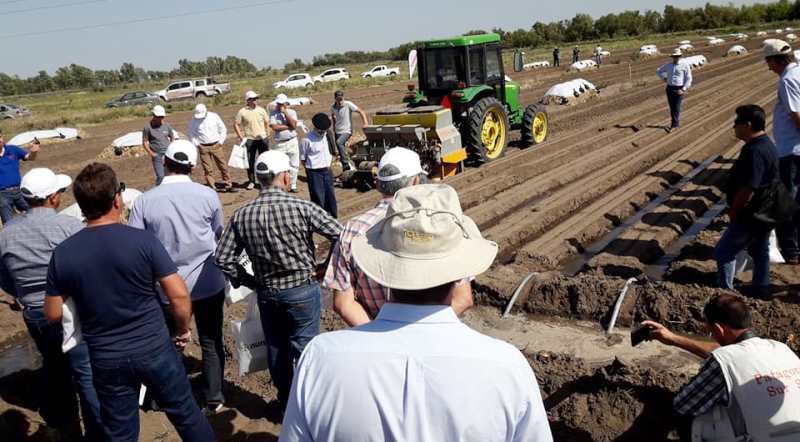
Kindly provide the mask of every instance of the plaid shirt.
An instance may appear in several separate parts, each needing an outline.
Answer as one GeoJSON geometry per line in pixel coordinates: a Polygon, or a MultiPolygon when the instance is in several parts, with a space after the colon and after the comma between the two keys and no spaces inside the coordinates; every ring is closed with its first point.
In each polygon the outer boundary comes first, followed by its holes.
{"type": "Polygon", "coordinates": [[[216,263],[230,279],[239,279],[237,267],[242,251],[246,252],[252,262],[255,275],[260,289],[284,290],[302,285],[313,278],[316,266],[313,233],[319,233],[334,242],[339,236],[343,227],[316,204],[290,195],[278,188],[271,187],[266,189],[253,201],[243,206],[236,211],[221,238],[216,251],[216,263]]]}
{"type": "Polygon", "coordinates": [[[352,257],[351,250],[351,244],[353,239],[365,234],[367,230],[385,217],[391,198],[384,198],[374,208],[350,220],[345,226],[339,241],[333,249],[330,261],[324,279],[324,286],[336,291],[344,291],[353,288],[357,300],[365,309],[370,318],[374,319],[381,307],[387,299],[390,291],[371,279],[359,269],[352,257]]]}
{"type": "Polygon", "coordinates": [[[729,400],[729,394],[721,366],[713,356],[708,358],[699,372],[689,383],[680,390],[674,399],[673,403],[673,407],[676,412],[681,415],[691,417],[696,417],[705,413],[716,405],[723,404],[727,404],[729,400]]]}

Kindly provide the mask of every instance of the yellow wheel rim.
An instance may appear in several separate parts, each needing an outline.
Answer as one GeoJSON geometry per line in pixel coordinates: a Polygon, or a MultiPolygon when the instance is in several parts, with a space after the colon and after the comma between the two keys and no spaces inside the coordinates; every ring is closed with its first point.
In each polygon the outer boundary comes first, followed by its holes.
{"type": "Polygon", "coordinates": [[[536,144],[541,143],[546,139],[548,130],[548,125],[547,116],[542,112],[538,112],[535,117],[532,124],[532,131],[534,140],[536,144]]]}
{"type": "Polygon", "coordinates": [[[490,159],[495,159],[500,156],[505,146],[506,134],[505,122],[504,116],[500,110],[496,109],[490,109],[485,116],[481,132],[481,141],[486,153],[486,157],[490,159]]]}

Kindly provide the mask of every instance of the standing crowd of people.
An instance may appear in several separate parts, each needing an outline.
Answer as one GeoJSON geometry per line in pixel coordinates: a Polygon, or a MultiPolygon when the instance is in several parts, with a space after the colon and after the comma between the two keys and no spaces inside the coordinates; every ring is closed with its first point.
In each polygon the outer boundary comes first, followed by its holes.
{"type": "MultiPolygon", "coordinates": [[[[417,153],[399,146],[388,150],[376,168],[376,186],[382,197],[375,207],[343,224],[339,223],[330,167],[334,149],[346,167],[346,143],[352,132],[352,113],[368,116],[337,91],[331,113],[313,116],[313,129],[298,141],[300,122],[287,97],[278,95],[270,111],[257,106],[258,95],[250,90],[235,122],[235,133],[248,152],[248,189],[259,188],[259,195],[236,210],[226,225],[218,192],[230,192],[234,187],[221,151],[228,132],[221,118],[201,104],[194,109],[186,140],[177,138],[158,106],[144,131],[145,149],[151,154],[157,185],[134,201],[126,224],[122,222],[124,185],[110,165],[90,163],[73,179],[38,167],[20,176],[19,161],[35,159],[38,143],[29,152],[0,140],[0,195],[11,207],[0,236],[0,287],[20,301],[26,325],[43,359],[42,418],[63,435],[91,441],[137,441],[139,434],[139,397],[142,384],[185,442],[217,440],[208,418],[224,409],[225,355],[222,330],[226,280],[233,286],[254,289],[266,345],[268,370],[284,417],[280,440],[468,440],[553,441],[537,378],[523,354],[510,344],[476,332],[458,318],[473,305],[471,282],[493,264],[499,245],[484,238],[475,223],[463,212],[457,193],[449,185],[428,183],[417,153]],[[196,402],[183,363],[182,351],[191,341],[193,317],[202,354],[201,399],[196,402]],[[333,308],[351,328],[320,335],[322,286],[333,291],[333,308]],[[82,342],[64,354],[62,321],[65,315],[79,318],[82,342]],[[58,213],[63,193],[70,187],[86,222],[58,213]],[[295,196],[301,162],[308,178],[311,201],[295,196]],[[332,244],[327,259],[318,261],[315,234],[332,244]],[[200,161],[206,184],[192,182],[191,174],[200,161]],[[242,264],[245,255],[252,264],[252,274],[242,264]],[[221,183],[216,181],[212,164],[220,171],[221,183]]],[[[706,358],[699,374],[676,395],[674,406],[685,441],[696,428],[713,432],[730,423],[737,435],[763,440],[776,430],[787,431],[800,420],[799,396],[785,393],[778,404],[755,379],[800,372],[800,360],[786,345],[754,335],[749,305],[737,296],[728,294],[712,297],[702,314],[714,343],[677,336],[660,323],[644,322],[651,338],[706,358]]],[[[767,64],[780,78],[774,121],[777,149],[766,134],[766,112],[755,104],[737,107],[733,131],[745,144],[726,185],[731,220],[716,249],[719,287],[734,289],[735,255],[747,247],[756,268],[749,296],[769,297],[768,233],[777,226],[786,262],[797,264],[797,218],[770,202],[795,194],[800,178],[800,75],[788,44],[775,40],[765,48],[767,64]]],[[[690,86],[676,61],[667,76],[669,97],[690,86]]]]}

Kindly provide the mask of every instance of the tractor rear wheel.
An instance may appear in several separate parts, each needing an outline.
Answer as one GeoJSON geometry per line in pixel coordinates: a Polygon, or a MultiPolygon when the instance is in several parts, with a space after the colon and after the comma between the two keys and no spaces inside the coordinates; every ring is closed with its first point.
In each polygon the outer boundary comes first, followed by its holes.
{"type": "Polygon", "coordinates": [[[526,108],[523,118],[523,124],[521,130],[521,138],[522,144],[526,147],[543,143],[546,139],[549,132],[549,116],[542,106],[531,105],[526,108]]]}
{"type": "Polygon", "coordinates": [[[508,139],[509,121],[506,110],[502,103],[492,96],[477,101],[472,107],[467,118],[464,136],[467,150],[481,162],[490,162],[503,156],[508,139]]]}

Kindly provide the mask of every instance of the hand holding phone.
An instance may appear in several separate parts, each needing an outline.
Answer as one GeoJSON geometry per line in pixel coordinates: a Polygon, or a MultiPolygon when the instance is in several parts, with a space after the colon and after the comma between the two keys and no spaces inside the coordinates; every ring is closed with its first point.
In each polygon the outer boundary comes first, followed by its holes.
{"type": "Polygon", "coordinates": [[[650,334],[651,330],[648,325],[640,325],[639,327],[635,328],[631,332],[631,345],[634,347],[642,343],[642,342],[651,340],[650,334]]]}

